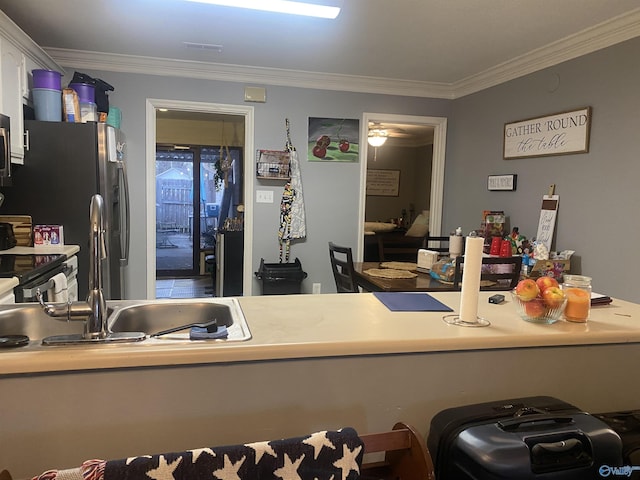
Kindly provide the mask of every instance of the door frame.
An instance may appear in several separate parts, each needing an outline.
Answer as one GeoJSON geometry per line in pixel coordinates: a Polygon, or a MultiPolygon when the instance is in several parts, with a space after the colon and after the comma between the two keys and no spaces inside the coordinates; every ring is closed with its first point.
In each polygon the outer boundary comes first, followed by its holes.
{"type": "MultiPolygon", "coordinates": [[[[243,277],[243,295],[252,295],[252,276],[251,267],[253,254],[252,250],[253,226],[253,202],[254,176],[248,173],[254,171],[253,156],[247,153],[254,151],[254,106],[232,105],[212,103],[148,98],[146,104],[146,182],[147,189],[146,202],[147,225],[146,229],[147,245],[155,245],[156,239],[155,227],[156,221],[155,207],[156,201],[155,178],[156,120],[156,110],[162,108],[187,112],[221,114],[244,116],[245,121],[244,156],[244,203],[245,207],[244,216],[244,242],[243,277]]],[[[146,287],[148,299],[155,299],[155,273],[156,269],[155,248],[147,248],[146,287]]]]}
{"type": "Polygon", "coordinates": [[[434,127],[431,181],[429,228],[430,235],[436,236],[441,235],[444,188],[444,181],[447,123],[447,117],[437,117],[364,112],[361,124],[360,138],[364,147],[361,151],[360,194],[358,244],[357,257],[360,262],[364,257],[364,229],[366,202],[366,187],[368,155],[369,145],[367,141],[369,123],[390,123],[413,124],[430,126],[434,127]]]}

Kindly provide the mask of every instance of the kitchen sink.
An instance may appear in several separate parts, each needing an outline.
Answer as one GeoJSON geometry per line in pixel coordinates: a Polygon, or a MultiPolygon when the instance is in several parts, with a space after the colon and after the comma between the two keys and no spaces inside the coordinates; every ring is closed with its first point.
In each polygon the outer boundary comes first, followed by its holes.
{"type": "Polygon", "coordinates": [[[55,319],[45,314],[41,306],[36,303],[13,304],[11,305],[0,305],[0,337],[15,335],[21,335],[29,337],[32,340],[40,340],[48,336],[62,334],[82,334],[84,327],[83,321],[70,321],[55,319]]]}
{"type": "MultiPolygon", "coordinates": [[[[196,299],[174,300],[161,300],[138,302],[124,302],[120,305],[116,305],[108,321],[111,332],[143,332],[149,335],[178,327],[195,323],[205,323],[216,319],[218,326],[226,326],[228,334],[226,341],[244,341],[250,339],[251,335],[243,313],[236,299],[232,298],[219,298],[210,300],[196,299]]],[[[189,328],[177,332],[155,337],[159,340],[187,340],[189,336],[189,328]]]]}
{"type": "MultiPolygon", "coordinates": [[[[200,299],[132,300],[113,300],[107,301],[109,316],[107,322],[111,332],[143,332],[148,335],[187,324],[207,322],[216,318],[218,325],[227,326],[228,338],[219,342],[250,340],[251,336],[246,320],[236,298],[200,299]]],[[[45,314],[41,306],[35,303],[26,303],[11,305],[0,305],[0,338],[11,336],[29,336],[29,346],[40,345],[45,337],[82,334],[84,327],[83,319],[78,317],[69,322],[64,318],[53,318],[45,314]]],[[[176,341],[189,342],[189,328],[185,330],[135,343],[144,343],[148,341],[176,341]]]]}

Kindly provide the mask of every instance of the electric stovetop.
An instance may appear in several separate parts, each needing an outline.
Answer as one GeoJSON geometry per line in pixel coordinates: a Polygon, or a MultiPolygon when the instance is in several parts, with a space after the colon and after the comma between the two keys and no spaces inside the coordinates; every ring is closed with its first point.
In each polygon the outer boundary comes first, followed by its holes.
{"type": "Polygon", "coordinates": [[[26,254],[22,255],[14,254],[0,254],[0,278],[6,278],[17,277],[20,284],[27,282],[45,273],[63,263],[67,256],[63,254],[26,254]]]}

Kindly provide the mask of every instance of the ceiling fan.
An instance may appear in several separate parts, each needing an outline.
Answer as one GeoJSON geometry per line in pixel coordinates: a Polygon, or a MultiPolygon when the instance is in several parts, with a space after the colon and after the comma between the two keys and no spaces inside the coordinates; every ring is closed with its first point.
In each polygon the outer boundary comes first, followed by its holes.
{"type": "Polygon", "coordinates": [[[412,134],[406,130],[396,125],[391,125],[381,124],[381,128],[387,131],[388,136],[394,138],[407,138],[412,137],[412,134]]]}
{"type": "Polygon", "coordinates": [[[409,138],[413,135],[404,129],[396,125],[385,124],[377,123],[369,123],[369,136],[376,135],[393,138],[409,138]]]}

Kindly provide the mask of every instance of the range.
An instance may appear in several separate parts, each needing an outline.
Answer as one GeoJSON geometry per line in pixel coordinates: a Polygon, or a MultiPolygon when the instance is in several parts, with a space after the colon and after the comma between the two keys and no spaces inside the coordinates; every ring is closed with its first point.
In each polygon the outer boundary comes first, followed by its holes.
{"type": "Polygon", "coordinates": [[[31,302],[36,301],[36,292],[39,288],[44,295],[45,302],[47,299],[47,291],[53,286],[51,282],[53,277],[59,273],[66,273],[67,266],[64,263],[67,258],[65,254],[0,254],[0,278],[7,278],[16,277],[20,283],[14,290],[15,298],[16,302],[31,302]]]}

